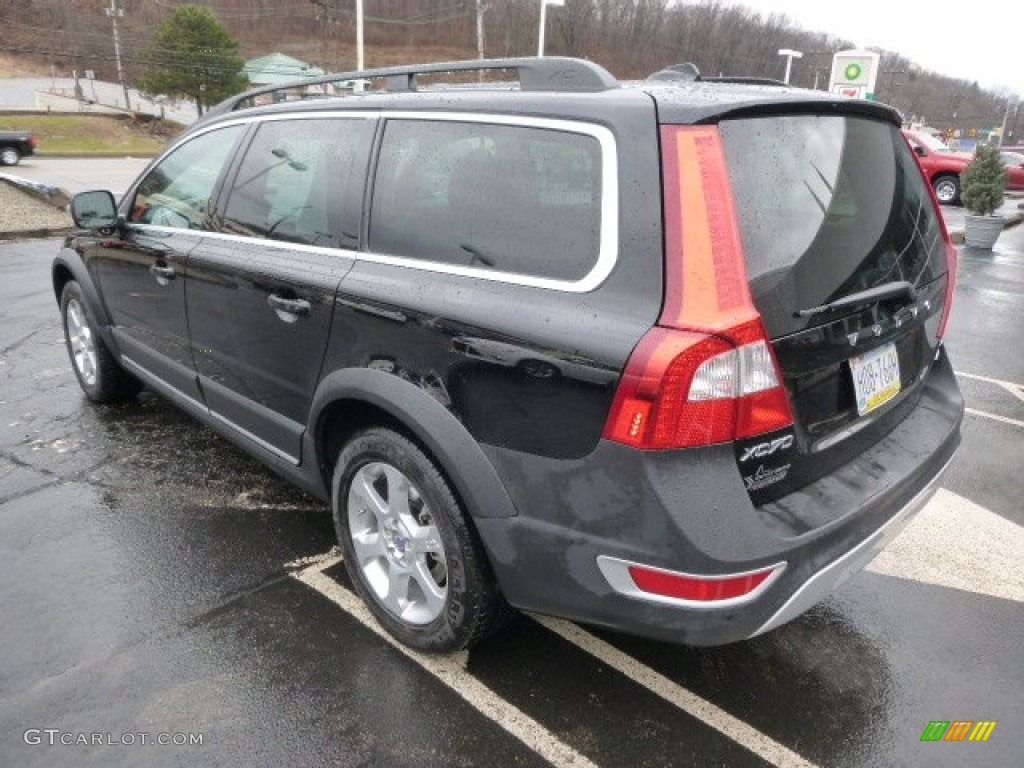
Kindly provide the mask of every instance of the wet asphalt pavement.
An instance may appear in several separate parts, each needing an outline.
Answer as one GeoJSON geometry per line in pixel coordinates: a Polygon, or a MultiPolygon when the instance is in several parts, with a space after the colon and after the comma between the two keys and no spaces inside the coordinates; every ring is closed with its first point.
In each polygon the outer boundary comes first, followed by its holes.
{"type": "Polygon", "coordinates": [[[330,556],[334,535],[326,509],[148,391],[127,406],[93,407],[81,395],[67,359],[48,272],[55,240],[0,245],[0,766],[735,766],[762,765],[879,766],[1017,766],[1024,754],[1024,511],[1024,459],[1024,226],[1005,233],[994,255],[961,249],[961,274],[948,344],[968,405],[963,446],[936,499],[883,557],[811,613],[762,638],[717,649],[692,649],[644,641],[546,619],[522,617],[496,639],[470,653],[439,659],[406,654],[378,635],[351,598],[340,566],[330,556]],[[987,743],[921,743],[922,732],[931,720],[996,720],[987,743]],[[143,745],[147,741],[201,736],[202,745],[143,745]],[[97,734],[103,744],[60,744],[97,734]]]}

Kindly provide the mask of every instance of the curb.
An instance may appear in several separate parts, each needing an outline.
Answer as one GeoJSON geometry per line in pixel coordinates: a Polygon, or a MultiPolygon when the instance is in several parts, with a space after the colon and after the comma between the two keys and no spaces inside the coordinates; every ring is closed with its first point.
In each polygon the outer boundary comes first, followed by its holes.
{"type": "Polygon", "coordinates": [[[0,173],[0,182],[4,182],[16,189],[42,202],[61,210],[66,210],[71,198],[70,194],[64,189],[6,173],[0,173]]]}
{"type": "Polygon", "coordinates": [[[123,151],[107,151],[101,150],[94,152],[38,152],[34,153],[33,157],[42,158],[66,158],[89,159],[151,159],[158,156],[162,150],[155,151],[151,153],[145,152],[135,152],[127,153],[123,151]]]}
{"type": "Polygon", "coordinates": [[[74,227],[63,227],[59,228],[46,228],[16,231],[4,231],[0,232],[0,242],[5,242],[22,240],[43,239],[48,239],[58,237],[63,237],[73,231],[74,227]]]}

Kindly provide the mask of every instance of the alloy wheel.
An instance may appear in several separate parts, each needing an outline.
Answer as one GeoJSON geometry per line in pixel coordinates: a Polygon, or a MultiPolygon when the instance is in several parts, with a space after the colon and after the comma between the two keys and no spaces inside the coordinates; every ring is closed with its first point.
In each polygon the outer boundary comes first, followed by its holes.
{"type": "Polygon", "coordinates": [[[429,624],[438,618],[445,608],[448,592],[448,568],[443,544],[431,511],[419,491],[402,471],[385,462],[372,462],[361,467],[352,478],[347,500],[348,527],[358,566],[378,602],[400,620],[415,625],[429,624]]]}
{"type": "Polygon", "coordinates": [[[77,299],[72,298],[67,304],[66,312],[67,326],[66,330],[71,348],[75,366],[84,383],[89,386],[96,384],[97,370],[97,356],[94,338],[83,309],[77,299]]]}

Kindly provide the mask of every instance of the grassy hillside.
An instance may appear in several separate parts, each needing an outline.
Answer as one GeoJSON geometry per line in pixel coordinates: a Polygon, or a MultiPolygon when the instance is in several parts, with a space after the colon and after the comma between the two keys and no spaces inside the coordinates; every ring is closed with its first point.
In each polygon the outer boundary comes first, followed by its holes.
{"type": "Polygon", "coordinates": [[[169,135],[153,133],[146,124],[133,124],[131,120],[111,116],[55,114],[16,114],[12,115],[0,115],[0,130],[25,130],[33,132],[39,140],[38,154],[125,155],[149,155],[157,153],[167,142],[169,135]]]}

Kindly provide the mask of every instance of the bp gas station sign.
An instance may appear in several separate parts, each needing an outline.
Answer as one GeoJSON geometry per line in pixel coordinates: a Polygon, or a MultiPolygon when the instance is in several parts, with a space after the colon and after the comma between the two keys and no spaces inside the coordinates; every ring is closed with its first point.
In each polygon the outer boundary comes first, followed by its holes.
{"type": "Polygon", "coordinates": [[[880,55],[871,51],[851,50],[834,53],[830,82],[830,92],[839,95],[851,98],[873,99],[880,61],[880,55]]]}

